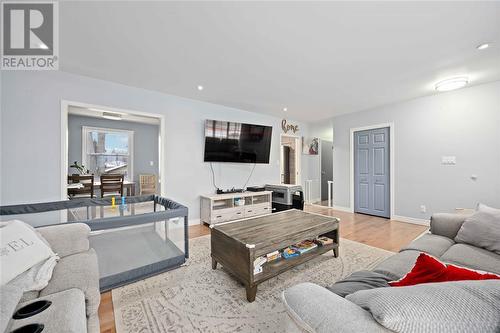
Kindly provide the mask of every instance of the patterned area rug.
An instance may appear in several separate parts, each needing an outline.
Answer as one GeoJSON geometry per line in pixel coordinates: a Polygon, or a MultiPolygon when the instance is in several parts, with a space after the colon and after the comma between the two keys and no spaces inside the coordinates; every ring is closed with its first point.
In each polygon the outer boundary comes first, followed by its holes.
{"type": "Polygon", "coordinates": [[[112,293],[117,333],[200,332],[283,332],[283,322],[287,317],[280,299],[283,290],[301,282],[313,282],[323,286],[327,286],[355,271],[372,267],[394,253],[341,238],[339,258],[334,258],[331,251],[265,282],[258,286],[256,300],[252,303],[247,302],[244,287],[219,266],[216,270],[211,270],[210,245],[210,235],[190,240],[190,258],[186,266],[116,289],[112,293]]]}

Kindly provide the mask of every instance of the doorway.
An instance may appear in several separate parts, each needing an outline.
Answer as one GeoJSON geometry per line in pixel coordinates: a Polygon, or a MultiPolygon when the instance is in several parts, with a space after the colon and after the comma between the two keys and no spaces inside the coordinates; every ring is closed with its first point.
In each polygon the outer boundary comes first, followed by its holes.
{"type": "Polygon", "coordinates": [[[83,173],[76,166],[82,166],[85,174],[95,174],[94,186],[98,185],[100,175],[107,173],[116,173],[123,174],[124,194],[139,195],[151,191],[161,195],[165,193],[164,171],[165,161],[165,139],[165,120],[163,115],[142,112],[62,100],[61,105],[61,200],[66,200],[68,196],[68,174],[83,173]],[[143,181],[144,176],[154,175],[154,180],[149,182],[143,181]],[[150,189],[145,187],[151,183],[150,189]]]}
{"type": "Polygon", "coordinates": [[[332,197],[331,199],[332,193],[333,169],[333,142],[326,140],[321,140],[321,180],[321,205],[326,206],[331,206],[332,197]]]}
{"type": "Polygon", "coordinates": [[[353,153],[354,159],[353,172],[354,212],[383,217],[390,218],[391,214],[391,137],[391,127],[382,127],[380,128],[372,128],[361,130],[353,130],[353,153]]]}
{"type": "Polygon", "coordinates": [[[300,184],[300,160],[299,162],[300,154],[300,137],[281,135],[280,152],[280,184],[286,184],[295,185],[300,184]]]}

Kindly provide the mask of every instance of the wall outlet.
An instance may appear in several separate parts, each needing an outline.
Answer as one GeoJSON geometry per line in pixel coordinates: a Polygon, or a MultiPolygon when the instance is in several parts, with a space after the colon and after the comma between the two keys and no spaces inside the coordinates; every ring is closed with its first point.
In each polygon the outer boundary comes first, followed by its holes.
{"type": "Polygon", "coordinates": [[[426,213],[426,206],[425,205],[421,205],[420,208],[420,212],[422,213],[426,213]]]}
{"type": "Polygon", "coordinates": [[[154,161],[151,161],[149,162],[150,166],[154,166],[154,161]]]}
{"type": "Polygon", "coordinates": [[[441,164],[444,165],[456,165],[456,156],[442,156],[441,159],[441,164]]]}

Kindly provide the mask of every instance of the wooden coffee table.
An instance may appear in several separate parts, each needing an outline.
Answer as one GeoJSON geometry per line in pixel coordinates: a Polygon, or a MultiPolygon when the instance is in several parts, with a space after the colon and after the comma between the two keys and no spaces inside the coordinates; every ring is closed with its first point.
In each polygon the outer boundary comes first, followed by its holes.
{"type": "Polygon", "coordinates": [[[218,262],[246,286],[246,294],[248,302],[254,302],[258,284],[302,263],[326,252],[332,250],[336,258],[339,254],[339,219],[293,209],[260,217],[225,223],[211,226],[211,246],[212,268],[216,270],[218,262]],[[281,258],[264,264],[262,272],[254,275],[254,260],[260,256],[282,249],[307,239],[313,239],[319,236],[326,236],[333,239],[333,244],[320,246],[296,257],[288,259],[281,258]]]}

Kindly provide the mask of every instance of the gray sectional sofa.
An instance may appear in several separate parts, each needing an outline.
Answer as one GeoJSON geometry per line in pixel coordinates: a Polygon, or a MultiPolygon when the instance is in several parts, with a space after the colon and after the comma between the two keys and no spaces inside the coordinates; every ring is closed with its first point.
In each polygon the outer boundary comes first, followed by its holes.
{"type": "Polygon", "coordinates": [[[87,332],[91,333],[99,332],[98,308],[100,301],[98,264],[95,251],[90,247],[88,238],[90,229],[86,224],[80,223],[42,227],[36,229],[48,242],[53,251],[59,255],[60,259],[55,267],[48,285],[39,292],[32,291],[23,293],[8,285],[2,286],[1,293],[1,319],[6,327],[5,332],[10,332],[18,328],[29,324],[40,323],[45,326],[43,332],[55,332],[74,333],[87,332]],[[32,303],[39,300],[48,300],[53,303],[45,310],[27,319],[13,320],[12,316],[16,310],[27,304],[32,303]]]}
{"type": "MultiPolygon", "coordinates": [[[[479,270],[500,274],[500,255],[485,249],[462,243],[455,243],[455,238],[467,215],[441,213],[432,215],[430,226],[430,232],[415,240],[398,253],[379,264],[372,271],[378,275],[385,277],[387,281],[398,280],[411,270],[421,252],[428,253],[444,262],[479,270]]],[[[282,299],[290,319],[288,322],[286,332],[391,332],[379,324],[370,313],[357,305],[323,287],[308,282],[291,287],[283,292],[282,299]]]]}

